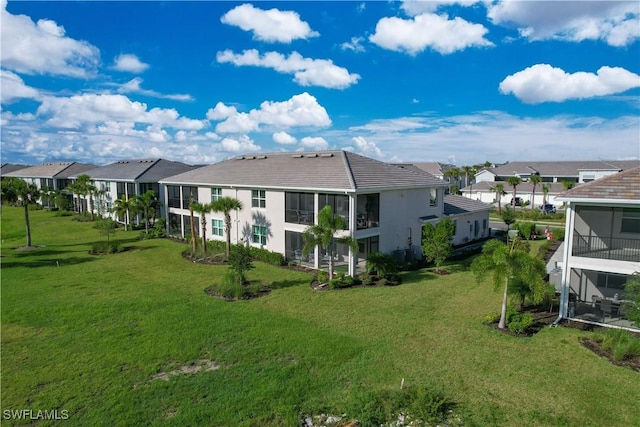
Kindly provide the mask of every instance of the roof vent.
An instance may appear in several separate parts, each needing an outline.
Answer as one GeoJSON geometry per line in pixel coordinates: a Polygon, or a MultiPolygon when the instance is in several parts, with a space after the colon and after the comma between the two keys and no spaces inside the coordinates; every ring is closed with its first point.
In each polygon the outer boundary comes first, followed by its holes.
{"type": "Polygon", "coordinates": [[[332,157],[333,157],[333,153],[322,153],[320,156],[325,158],[332,157]]]}
{"type": "Polygon", "coordinates": [[[301,154],[294,154],[293,153],[292,158],[303,158],[303,155],[301,154]]]}
{"type": "Polygon", "coordinates": [[[265,155],[259,155],[261,156],[257,156],[254,158],[259,159],[265,159],[268,157],[265,155]]]}
{"type": "Polygon", "coordinates": [[[314,158],[318,157],[318,154],[314,153],[313,154],[309,154],[304,157],[310,158],[314,158]]]}

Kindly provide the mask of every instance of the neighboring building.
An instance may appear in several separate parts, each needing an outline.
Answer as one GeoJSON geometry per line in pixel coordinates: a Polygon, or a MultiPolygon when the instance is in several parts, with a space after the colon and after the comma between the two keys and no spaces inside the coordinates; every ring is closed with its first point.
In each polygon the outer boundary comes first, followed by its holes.
{"type": "MultiPolygon", "coordinates": [[[[464,176],[458,177],[458,179],[453,179],[452,177],[446,176],[447,172],[456,166],[451,164],[447,164],[436,162],[420,162],[416,163],[411,163],[416,167],[436,177],[449,183],[449,189],[453,186],[459,189],[464,186],[464,176]]],[[[448,188],[447,191],[448,194],[448,188]]]]}
{"type": "Polygon", "coordinates": [[[493,209],[492,205],[460,196],[456,195],[446,195],[444,198],[444,215],[452,219],[456,225],[455,232],[452,243],[454,245],[462,245],[470,242],[476,240],[484,239],[490,237],[489,218],[489,212],[493,209]]]}
{"type": "Polygon", "coordinates": [[[633,325],[626,319],[622,303],[625,298],[625,284],[630,275],[640,272],[640,166],[620,173],[577,186],[557,198],[567,203],[567,218],[561,280],[561,300],[560,315],[564,318],[609,326],[617,326],[640,330],[640,325],[633,325]]]}
{"type": "MultiPolygon", "coordinates": [[[[112,211],[114,201],[122,196],[128,199],[143,194],[150,189],[154,192],[160,201],[160,217],[164,216],[164,195],[160,190],[159,181],[164,178],[192,170],[196,167],[187,164],[161,159],[137,159],[133,160],[122,160],[83,172],[91,178],[98,191],[93,208],[95,212],[101,215],[110,215],[119,222],[125,222],[126,219],[122,217],[118,218],[112,211]]],[[[74,205],[78,211],[81,203],[83,212],[91,205],[87,196],[81,197],[74,195],[74,205]]],[[[81,173],[71,177],[76,180],[81,173]]]]}
{"type": "MultiPolygon", "coordinates": [[[[28,183],[35,184],[40,190],[59,191],[65,190],[72,181],[71,177],[81,174],[96,167],[95,165],[75,162],[47,162],[37,165],[18,169],[2,175],[7,177],[11,176],[20,178],[24,180],[28,183]]],[[[45,199],[40,199],[39,202],[44,205],[48,203],[45,199]]]]}
{"type": "Polygon", "coordinates": [[[29,167],[28,165],[11,164],[7,163],[3,163],[0,167],[0,177],[4,178],[7,173],[13,172],[29,167]]]}
{"type": "Polygon", "coordinates": [[[497,203],[495,192],[492,188],[497,184],[503,183],[506,194],[501,199],[502,204],[509,204],[511,200],[513,189],[505,180],[512,176],[519,176],[523,181],[516,189],[517,196],[537,207],[543,204],[544,194],[542,190],[542,185],[547,184],[551,186],[545,202],[560,206],[561,202],[555,200],[556,196],[566,191],[563,182],[574,184],[580,184],[617,173],[640,165],[640,160],[630,160],[628,161],[568,161],[546,162],[512,162],[492,168],[483,169],[476,174],[474,183],[460,190],[463,196],[488,203],[497,203]],[[535,196],[533,201],[533,187],[528,180],[533,175],[539,175],[542,182],[536,187],[535,196]]]}
{"type": "MultiPolygon", "coordinates": [[[[296,260],[318,268],[326,264],[325,255],[317,250],[308,259],[302,259],[303,232],[316,221],[318,211],[326,205],[331,205],[335,214],[343,216],[348,226],[345,231],[359,242],[358,254],[351,253],[348,247],[339,244],[334,252],[336,264],[346,266],[349,274],[355,274],[356,266],[363,267],[368,254],[379,252],[420,256],[420,243],[422,227],[425,221],[443,216],[444,204],[443,197],[446,183],[411,165],[393,165],[345,151],[326,151],[310,153],[277,153],[241,156],[161,180],[168,209],[168,234],[185,237],[190,233],[189,194],[201,202],[210,202],[222,196],[228,196],[242,201],[243,209],[232,213],[231,243],[244,243],[282,253],[289,260],[296,260]]],[[[207,237],[225,241],[223,213],[212,213],[207,216],[207,237]]],[[[195,231],[200,235],[200,218],[196,218],[195,231]]]]}

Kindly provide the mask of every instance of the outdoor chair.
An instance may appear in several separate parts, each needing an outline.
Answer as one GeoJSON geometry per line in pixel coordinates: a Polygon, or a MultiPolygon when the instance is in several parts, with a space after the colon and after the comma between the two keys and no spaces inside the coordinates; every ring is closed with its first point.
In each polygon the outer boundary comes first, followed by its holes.
{"type": "Polygon", "coordinates": [[[602,299],[600,303],[601,310],[603,315],[603,322],[604,322],[607,316],[612,317],[612,301],[607,299],[602,299]]]}

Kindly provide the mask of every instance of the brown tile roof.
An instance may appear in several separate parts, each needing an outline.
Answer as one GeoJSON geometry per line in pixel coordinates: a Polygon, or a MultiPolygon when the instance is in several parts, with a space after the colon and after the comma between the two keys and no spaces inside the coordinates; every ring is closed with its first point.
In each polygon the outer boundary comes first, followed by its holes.
{"type": "Polygon", "coordinates": [[[195,167],[182,163],[161,159],[130,159],[112,163],[86,172],[94,180],[122,181],[147,183],[152,182],[157,182],[163,178],[185,172],[194,169],[195,167]]]}
{"type": "Polygon", "coordinates": [[[489,204],[482,202],[457,195],[446,195],[444,198],[444,215],[452,215],[491,210],[493,206],[489,204]]]}
{"type": "Polygon", "coordinates": [[[599,199],[622,200],[628,200],[640,204],[640,167],[636,167],[616,174],[601,178],[587,183],[581,184],[566,192],[560,195],[560,198],[569,200],[574,199],[599,199]]]}
{"type": "Polygon", "coordinates": [[[519,161],[511,162],[488,170],[499,176],[507,176],[516,174],[521,175],[528,175],[532,173],[537,173],[541,176],[546,176],[579,177],[579,170],[614,170],[618,171],[625,170],[638,166],[640,163],[638,160],[605,160],[607,161],[599,160],[595,161],[519,161]]]}
{"type": "Polygon", "coordinates": [[[321,152],[270,153],[240,156],[160,180],[164,183],[275,188],[317,189],[346,191],[389,188],[409,188],[429,186],[445,186],[444,182],[427,173],[416,168],[382,162],[347,151],[325,151],[321,152]]]}
{"type": "Polygon", "coordinates": [[[41,164],[17,170],[6,174],[6,176],[13,176],[23,178],[68,178],[73,175],[79,175],[85,172],[96,167],[95,165],[72,162],[47,162],[41,164]]]}

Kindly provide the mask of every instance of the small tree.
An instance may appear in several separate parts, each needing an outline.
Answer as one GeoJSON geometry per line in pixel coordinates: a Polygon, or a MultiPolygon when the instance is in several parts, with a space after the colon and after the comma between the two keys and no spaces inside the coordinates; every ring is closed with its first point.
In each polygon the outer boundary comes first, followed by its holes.
{"type": "Polygon", "coordinates": [[[333,279],[333,274],[334,256],[333,252],[335,244],[339,243],[348,245],[354,252],[358,250],[357,241],[350,235],[338,237],[335,235],[338,231],[346,229],[346,220],[340,215],[334,215],[330,205],[326,205],[319,211],[317,223],[309,227],[304,231],[303,236],[304,245],[303,248],[303,256],[307,257],[310,252],[317,247],[321,247],[327,251],[329,279],[333,279]]]}
{"type": "Polygon", "coordinates": [[[512,201],[511,202],[512,208],[515,208],[517,192],[516,189],[518,185],[522,183],[522,179],[518,176],[511,176],[506,179],[507,184],[509,184],[513,189],[512,201]]]}
{"type": "Polygon", "coordinates": [[[505,208],[502,212],[501,217],[503,221],[507,226],[509,231],[511,224],[512,224],[516,222],[516,213],[513,209],[508,206],[505,206],[505,208]]]}
{"type": "Polygon", "coordinates": [[[95,227],[97,228],[100,234],[106,236],[107,240],[106,252],[108,253],[111,251],[111,247],[110,238],[114,235],[117,230],[117,224],[112,218],[108,218],[97,222],[95,227]]]}
{"type": "MultiPolygon", "coordinates": [[[[543,204],[542,202],[543,208],[547,203],[547,201],[548,195],[551,189],[551,184],[542,184],[541,189],[543,193],[543,204]]],[[[547,214],[546,210],[543,210],[543,213],[547,214]]]]}
{"type": "Polygon", "coordinates": [[[529,179],[530,182],[532,186],[532,190],[531,209],[533,210],[535,206],[535,199],[536,187],[542,182],[542,178],[538,175],[531,175],[529,179]]]}
{"type": "Polygon", "coordinates": [[[207,224],[206,215],[212,211],[214,207],[214,202],[208,203],[192,202],[193,210],[200,215],[201,222],[202,242],[202,246],[203,256],[206,256],[206,250],[207,252],[206,243],[206,232],[207,224]]]}
{"type": "Polygon", "coordinates": [[[511,282],[528,283],[530,288],[544,288],[543,280],[545,272],[545,265],[540,259],[530,256],[519,239],[514,239],[507,244],[497,240],[491,240],[484,245],[481,255],[476,258],[471,265],[471,269],[479,282],[485,279],[486,275],[491,274],[494,286],[497,290],[503,285],[504,287],[500,319],[498,327],[503,330],[506,326],[507,302],[511,282]]]}
{"type": "Polygon", "coordinates": [[[504,184],[500,183],[499,183],[489,189],[495,192],[496,200],[498,204],[498,214],[501,215],[502,213],[501,200],[503,195],[507,194],[506,193],[504,189],[504,184]]]}
{"type": "Polygon", "coordinates": [[[222,212],[225,218],[225,226],[226,248],[226,257],[229,258],[230,256],[231,242],[231,210],[239,210],[243,209],[243,205],[241,201],[237,199],[229,197],[221,197],[213,203],[212,209],[216,212],[222,212]]]}
{"type": "Polygon", "coordinates": [[[237,244],[232,247],[229,258],[229,269],[233,270],[236,273],[241,285],[246,284],[246,272],[253,268],[252,259],[250,248],[242,244],[237,244]]]}
{"type": "Polygon", "coordinates": [[[125,231],[127,231],[128,223],[129,225],[131,211],[134,207],[134,199],[132,198],[127,199],[125,194],[121,194],[120,198],[116,199],[114,202],[113,212],[119,217],[121,217],[124,219],[124,223],[125,231]]]}
{"type": "Polygon", "coordinates": [[[148,234],[149,232],[149,225],[151,217],[155,215],[155,206],[157,203],[157,198],[155,192],[152,190],[147,190],[144,194],[140,195],[136,195],[133,201],[135,208],[142,214],[143,220],[145,224],[145,233],[148,234]]]}
{"type": "Polygon", "coordinates": [[[635,322],[636,325],[640,325],[640,273],[636,273],[627,279],[625,286],[625,301],[622,306],[626,313],[627,319],[630,321],[635,322]]]}
{"type": "Polygon", "coordinates": [[[455,232],[455,225],[450,218],[445,218],[438,222],[436,226],[430,223],[425,224],[422,231],[422,249],[426,259],[430,262],[434,262],[436,267],[436,272],[438,272],[441,265],[452,252],[452,246],[451,242],[455,232]]]}

